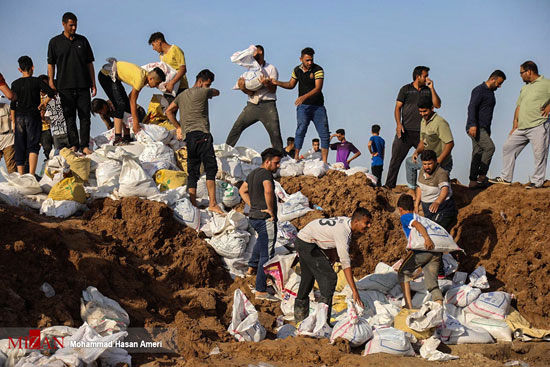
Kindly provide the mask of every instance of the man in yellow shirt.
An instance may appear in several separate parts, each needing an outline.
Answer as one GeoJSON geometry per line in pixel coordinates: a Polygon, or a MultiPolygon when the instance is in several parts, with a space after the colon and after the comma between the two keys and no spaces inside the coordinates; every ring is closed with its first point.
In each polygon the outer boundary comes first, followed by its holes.
{"type": "Polygon", "coordinates": [[[180,83],[176,94],[180,93],[184,90],[189,88],[186,73],[187,71],[184,53],[178,46],[169,44],[166,41],[162,32],[155,32],[150,37],[148,43],[152,46],[153,50],[158,52],[160,56],[160,60],[169,65],[177,71],[176,75],[173,79],[166,83],[166,89],[168,93],[172,92],[176,83],[180,80],[180,83]]]}

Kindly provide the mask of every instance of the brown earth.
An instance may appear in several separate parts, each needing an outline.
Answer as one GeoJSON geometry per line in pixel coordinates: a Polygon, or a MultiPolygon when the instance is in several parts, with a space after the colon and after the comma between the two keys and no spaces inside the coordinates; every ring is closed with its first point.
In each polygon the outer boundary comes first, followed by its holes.
{"type": "MultiPolygon", "coordinates": [[[[64,324],[77,327],[82,324],[79,313],[81,291],[92,284],[105,295],[118,301],[130,313],[131,327],[160,326],[174,329],[180,354],[166,356],[137,354],[133,356],[134,365],[165,366],[173,365],[236,366],[265,362],[279,366],[318,365],[380,366],[397,365],[425,366],[435,364],[418,358],[393,357],[388,355],[360,356],[361,348],[354,350],[342,342],[332,346],[325,340],[320,341],[302,337],[274,341],[277,316],[281,314],[278,304],[255,301],[247,285],[254,283],[252,278],[231,280],[216,253],[190,229],[174,220],[170,209],[164,204],[128,198],[120,201],[98,200],[82,218],[58,220],[20,209],[0,205],[0,325],[38,327],[64,324]],[[231,316],[233,292],[239,287],[256,305],[269,340],[258,343],[238,343],[226,332],[231,316]],[[39,289],[45,280],[57,291],[54,297],[47,299],[39,289]],[[220,348],[220,354],[207,356],[216,345],[220,348]]],[[[550,322],[550,253],[546,241],[550,236],[550,188],[528,191],[516,184],[510,187],[494,186],[482,191],[471,191],[459,185],[453,185],[459,208],[458,225],[451,231],[467,255],[459,257],[461,270],[470,271],[480,264],[486,267],[492,288],[504,290],[515,294],[519,311],[537,326],[549,328],[550,322]]],[[[282,178],[281,184],[290,193],[300,190],[324,211],[314,211],[292,222],[301,229],[308,221],[321,216],[350,215],[357,206],[364,206],[373,212],[374,220],[369,232],[354,241],[352,256],[356,277],[370,273],[379,261],[394,262],[403,255],[404,238],[394,206],[400,190],[373,189],[362,174],[346,177],[343,173],[331,171],[320,180],[312,177],[282,178]]],[[[514,343],[487,345],[462,345],[442,348],[460,356],[460,360],[445,363],[450,366],[498,366],[510,359],[524,360],[532,366],[550,366],[550,346],[546,343],[514,343]]]]}

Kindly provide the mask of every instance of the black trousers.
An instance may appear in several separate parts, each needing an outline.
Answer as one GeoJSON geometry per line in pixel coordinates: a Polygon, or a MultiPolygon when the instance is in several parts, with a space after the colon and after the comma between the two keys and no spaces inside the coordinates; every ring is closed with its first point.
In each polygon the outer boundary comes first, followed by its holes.
{"type": "Polygon", "coordinates": [[[378,178],[377,183],[377,187],[379,187],[381,186],[383,167],[383,165],[378,165],[376,166],[371,166],[371,170],[373,175],[378,178]]]}
{"type": "Polygon", "coordinates": [[[187,147],[187,165],[188,177],[187,184],[188,188],[196,188],[198,179],[200,178],[200,169],[201,163],[203,164],[207,180],[215,180],[216,174],[218,168],[213,146],[213,138],[211,134],[200,131],[191,131],[186,134],[185,140],[187,147]]]}
{"type": "Polygon", "coordinates": [[[124,116],[124,112],[131,113],[129,98],[123,85],[121,81],[117,79],[114,83],[111,78],[99,71],[98,76],[98,80],[101,86],[106,94],[108,98],[112,103],[116,111],[113,113],[113,117],[122,119],[124,116]]]}
{"type": "Polygon", "coordinates": [[[337,276],[328,258],[322,250],[315,243],[308,243],[296,237],[294,244],[299,257],[301,273],[301,278],[298,292],[295,300],[294,311],[295,322],[301,321],[307,317],[309,313],[309,295],[314,286],[315,280],[317,280],[321,295],[319,302],[327,304],[328,306],[327,322],[330,322],[332,303],[332,299],[337,282],[337,276]]]}
{"type": "Polygon", "coordinates": [[[51,131],[50,129],[46,130],[42,130],[41,135],[40,143],[42,146],[44,153],[46,161],[47,160],[49,159],[49,156],[52,149],[53,144],[53,140],[52,136],[51,131]]]}
{"type": "Polygon", "coordinates": [[[411,148],[415,148],[418,146],[420,139],[420,131],[414,131],[406,130],[399,139],[396,134],[392,146],[392,154],[388,170],[388,174],[386,180],[386,186],[392,188],[396,186],[397,179],[400,167],[403,161],[407,156],[411,148]]]}
{"type": "Polygon", "coordinates": [[[458,212],[456,208],[456,203],[452,197],[444,202],[439,206],[437,213],[433,213],[429,211],[429,208],[432,203],[421,202],[422,207],[424,215],[427,218],[442,226],[449,233],[452,228],[457,222],[457,218],[458,212]]]}
{"type": "Polygon", "coordinates": [[[67,132],[70,145],[81,149],[89,147],[90,135],[90,125],[91,103],[90,90],[87,88],[81,88],[77,89],[70,89],[58,90],[60,97],[67,128],[67,132]],[[80,130],[77,129],[76,121],[77,111],[80,124],[80,130]]]}

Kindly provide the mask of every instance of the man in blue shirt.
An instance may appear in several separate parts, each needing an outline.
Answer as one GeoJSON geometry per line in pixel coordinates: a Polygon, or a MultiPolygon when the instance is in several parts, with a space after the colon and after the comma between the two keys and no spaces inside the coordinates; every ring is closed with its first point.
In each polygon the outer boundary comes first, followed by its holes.
{"type": "Polygon", "coordinates": [[[486,174],[487,174],[492,157],[495,151],[495,146],[491,138],[491,125],[494,109],[496,102],[494,91],[500,87],[506,79],[505,74],[500,70],[495,70],[490,76],[488,80],[480,84],[472,90],[470,102],[468,108],[468,117],[466,127],[467,134],[472,138],[472,157],[469,178],[470,180],[469,187],[473,188],[486,187],[488,180],[486,174]]]}
{"type": "Polygon", "coordinates": [[[380,129],[380,125],[374,124],[371,129],[372,135],[370,139],[369,138],[368,148],[372,156],[371,170],[373,175],[377,178],[377,187],[380,187],[382,178],[383,166],[385,151],[385,143],[384,139],[379,136],[380,129]]]}

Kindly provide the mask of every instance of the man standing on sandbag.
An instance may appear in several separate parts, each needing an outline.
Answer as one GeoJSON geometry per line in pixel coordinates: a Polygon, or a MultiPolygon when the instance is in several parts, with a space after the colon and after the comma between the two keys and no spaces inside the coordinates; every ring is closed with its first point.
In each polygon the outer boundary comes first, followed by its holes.
{"type": "Polygon", "coordinates": [[[399,91],[395,106],[394,115],[396,123],[396,134],[392,146],[392,154],[390,162],[385,186],[389,188],[395,188],[400,167],[403,161],[406,157],[410,149],[418,146],[420,139],[420,126],[422,118],[419,113],[418,108],[418,103],[421,99],[431,99],[433,105],[437,108],[441,108],[441,100],[435,90],[433,81],[428,77],[430,68],[423,66],[416,66],[413,71],[413,82],[402,87],[399,91]]]}
{"type": "Polygon", "coordinates": [[[262,72],[266,77],[261,80],[263,87],[256,91],[246,90],[244,77],[239,78],[238,82],[238,86],[241,91],[249,96],[247,104],[235,122],[226,139],[226,145],[235,146],[241,135],[244,130],[259,121],[261,121],[269,135],[272,147],[283,152],[283,144],[281,135],[278,111],[276,105],[276,86],[272,80],[278,80],[278,71],[275,66],[266,62],[264,48],[260,45],[256,45],[256,50],[254,58],[262,68],[262,72]]]}
{"type": "Polygon", "coordinates": [[[333,294],[337,283],[337,276],[328,257],[335,259],[334,249],[335,250],[344,271],[345,276],[353,294],[353,298],[358,305],[364,307],[354,281],[349,254],[349,246],[353,236],[363,233],[370,227],[372,216],[367,209],[359,207],[354,212],[351,218],[345,217],[324,218],[313,220],[300,230],[294,243],[299,257],[301,276],[300,284],[294,307],[294,318],[297,323],[305,319],[309,313],[309,296],[316,280],[319,286],[321,296],[318,302],[328,305],[327,322],[330,321],[333,294]]]}
{"type": "Polygon", "coordinates": [[[93,65],[94,57],[91,47],[86,37],[76,34],[77,26],[77,18],[75,14],[68,12],[62,16],[62,23],[64,30],[61,34],[52,38],[49,43],[47,56],[49,84],[51,88],[58,91],[60,96],[64,117],[66,121],[69,142],[73,150],[81,149],[86,154],[91,154],[89,147],[91,122],[90,118],[91,100],[96,94],[95,74],[93,65]],[[80,138],[76,123],[77,110],[80,123],[80,138]],[[57,65],[57,77],[55,83],[54,80],[57,65]]]}
{"type": "Polygon", "coordinates": [[[213,146],[213,138],[210,131],[208,100],[220,94],[219,90],[210,87],[215,77],[211,70],[205,69],[197,73],[195,85],[179,94],[166,110],[166,115],[174,126],[179,126],[176,131],[178,140],[185,140],[187,147],[187,168],[188,174],[187,185],[191,203],[196,207],[196,199],[197,183],[200,177],[200,168],[203,163],[206,174],[206,183],[209,199],[209,205],[207,209],[212,212],[224,214],[223,210],[218,206],[216,198],[216,186],[215,179],[218,168],[213,146]],[[175,113],[179,108],[180,114],[180,122],[176,121],[175,113]]]}
{"type": "Polygon", "coordinates": [[[324,104],[324,97],[322,93],[322,89],[324,81],[324,71],[322,67],[314,63],[314,56],[315,52],[312,48],[308,47],[301,51],[301,65],[294,68],[289,82],[281,82],[274,79],[273,84],[286,89],[293,89],[298,83],[299,95],[295,102],[297,109],[297,127],[295,137],[295,159],[299,161],[300,157],[299,153],[302,148],[304,140],[310,122],[312,120],[321,140],[321,150],[323,162],[327,163],[330,136],[327,113],[324,104]]]}
{"type": "Polygon", "coordinates": [[[251,172],[239,190],[242,199],[250,208],[249,216],[250,224],[254,228],[258,235],[249,263],[248,275],[253,275],[256,271],[255,298],[259,300],[280,301],[278,299],[267,292],[266,275],[263,269],[264,264],[274,256],[274,250],[277,237],[277,199],[275,195],[275,189],[273,175],[280,168],[280,161],[283,155],[282,152],[273,148],[268,148],[261,153],[262,161],[262,165],[251,172]]]}

